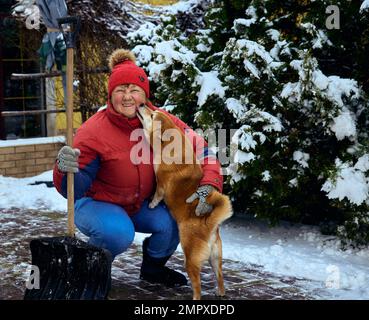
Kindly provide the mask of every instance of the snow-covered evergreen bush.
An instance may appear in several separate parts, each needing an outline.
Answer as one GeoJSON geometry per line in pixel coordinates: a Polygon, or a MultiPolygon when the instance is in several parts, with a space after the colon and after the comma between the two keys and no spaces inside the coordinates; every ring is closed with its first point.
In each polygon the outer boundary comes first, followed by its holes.
{"type": "Polygon", "coordinates": [[[368,133],[369,115],[367,99],[368,85],[368,69],[361,69],[367,64],[362,57],[369,44],[362,36],[353,35],[353,44],[358,52],[353,53],[343,30],[328,30],[325,26],[325,7],[336,3],[345,14],[341,20],[350,31],[359,28],[368,33],[368,12],[355,2],[292,0],[282,2],[254,0],[246,1],[229,1],[212,1],[204,12],[203,22],[198,19],[198,6],[192,5],[197,14],[198,30],[189,32],[180,28],[177,19],[181,14],[164,16],[158,26],[147,24],[128,35],[128,39],[141,64],[148,72],[152,81],[155,102],[180,117],[194,127],[235,129],[235,133],[227,141],[238,141],[238,150],[234,156],[235,163],[227,168],[226,190],[231,194],[236,210],[243,210],[276,223],[281,218],[315,224],[328,222],[339,227],[336,231],[345,238],[360,244],[369,242],[367,232],[369,225],[369,152],[368,133]],[[343,54],[335,57],[334,52],[343,54]]]}

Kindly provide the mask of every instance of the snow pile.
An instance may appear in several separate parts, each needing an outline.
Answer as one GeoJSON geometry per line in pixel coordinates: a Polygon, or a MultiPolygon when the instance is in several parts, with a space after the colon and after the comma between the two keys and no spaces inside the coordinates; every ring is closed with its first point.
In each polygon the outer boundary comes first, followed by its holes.
{"type": "Polygon", "coordinates": [[[246,15],[252,17],[248,19],[241,18],[237,19],[234,20],[234,23],[233,30],[237,31],[239,25],[242,25],[246,27],[249,27],[257,21],[257,15],[255,7],[250,6],[246,11],[246,15]]]}
{"type": "Polygon", "coordinates": [[[56,136],[52,137],[32,138],[21,139],[9,140],[0,140],[0,147],[22,146],[25,145],[41,144],[56,143],[65,143],[65,136],[56,136]]]}
{"type": "Polygon", "coordinates": [[[360,12],[362,12],[368,10],[369,10],[369,0],[364,0],[362,4],[361,3],[360,12]]]}
{"type": "MultiPolygon", "coordinates": [[[[158,27],[154,24],[150,22],[144,22],[137,31],[129,32],[127,35],[127,39],[128,39],[133,42],[134,42],[138,39],[142,39],[144,41],[148,42],[153,38],[158,27]]],[[[134,48],[132,52],[137,53],[134,51],[138,48],[134,48]]],[[[141,59],[137,59],[137,63],[139,63],[141,59]]]]}
{"type": "Polygon", "coordinates": [[[360,158],[353,168],[349,163],[344,163],[340,160],[336,158],[336,166],[338,171],[336,176],[327,180],[323,185],[321,190],[327,192],[327,196],[331,199],[335,198],[341,200],[346,198],[352,203],[358,205],[362,204],[369,196],[369,178],[365,177],[365,172],[369,169],[368,161],[368,154],[360,158]]]}
{"type": "Polygon", "coordinates": [[[312,285],[316,290],[318,299],[368,299],[369,295],[369,249],[355,250],[351,249],[344,251],[340,250],[340,241],[334,237],[321,235],[317,228],[311,226],[282,224],[269,230],[266,224],[243,218],[234,218],[232,222],[226,223],[221,230],[221,236],[224,244],[223,253],[224,258],[244,262],[249,264],[262,266],[263,270],[276,274],[313,280],[312,285]]]}
{"type": "MultiPolygon", "coordinates": [[[[280,64],[275,62],[268,51],[266,51],[265,47],[257,43],[257,42],[244,39],[237,40],[232,37],[228,42],[225,49],[226,52],[230,53],[231,59],[238,60],[243,60],[245,70],[249,72],[254,78],[260,79],[262,75],[259,70],[260,69],[259,65],[262,64],[266,68],[262,71],[268,74],[272,74],[272,70],[280,64]]],[[[223,55],[222,63],[220,68],[222,69],[227,63],[223,55]]]]}
{"type": "Polygon", "coordinates": [[[243,151],[239,150],[237,150],[235,154],[234,159],[235,163],[243,164],[251,161],[255,159],[255,155],[253,153],[249,152],[247,153],[243,151]]]}
{"type": "Polygon", "coordinates": [[[222,86],[221,82],[218,78],[218,72],[214,71],[210,72],[203,72],[199,75],[197,76],[195,80],[197,84],[198,84],[202,87],[201,88],[198,94],[198,103],[197,103],[200,107],[207,101],[208,97],[214,94],[215,95],[220,96],[218,97],[223,98],[225,94],[225,90],[222,86]]]}
{"type": "Polygon", "coordinates": [[[244,116],[247,110],[247,109],[246,105],[242,102],[240,101],[245,100],[247,101],[247,98],[241,97],[240,99],[230,98],[227,99],[225,103],[227,108],[233,115],[237,122],[240,122],[244,120],[244,116]]]}
{"type": "MultiPolygon", "coordinates": [[[[343,98],[344,97],[349,99],[358,98],[360,95],[359,89],[357,81],[350,79],[344,79],[337,76],[325,76],[318,68],[311,73],[311,83],[313,86],[308,90],[313,90],[320,93],[323,99],[327,99],[339,108],[343,108],[345,104],[343,98]]],[[[289,102],[299,102],[304,92],[303,84],[308,80],[309,74],[307,71],[303,60],[294,60],[290,62],[290,66],[298,72],[301,81],[293,83],[289,82],[285,84],[280,94],[282,98],[288,98],[289,102]]],[[[311,64],[313,68],[317,68],[317,61],[312,58],[311,64]]]]}
{"type": "Polygon", "coordinates": [[[31,185],[36,182],[48,181],[48,182],[52,181],[52,171],[48,171],[37,176],[19,179],[10,177],[6,177],[0,176],[0,208],[10,208],[14,207],[19,208],[34,209],[50,211],[66,211],[67,205],[67,200],[60,195],[55,188],[48,188],[46,184],[42,183],[43,184],[31,185]]]}
{"type": "Polygon", "coordinates": [[[260,110],[255,107],[253,107],[246,113],[246,117],[250,122],[255,123],[261,122],[266,124],[261,128],[266,132],[271,132],[273,131],[278,132],[282,131],[283,127],[281,122],[278,118],[267,112],[263,111],[260,110]]]}
{"type": "Polygon", "coordinates": [[[324,44],[331,45],[332,45],[331,41],[328,38],[326,34],[323,30],[319,29],[311,23],[304,23],[300,24],[300,28],[302,28],[306,30],[308,34],[312,35],[314,38],[312,41],[312,48],[316,49],[318,48],[322,48],[324,44]]]}
{"type": "Polygon", "coordinates": [[[293,154],[293,160],[297,162],[304,168],[308,168],[309,167],[308,162],[310,158],[310,155],[306,153],[299,151],[295,151],[293,154]]]}
{"type": "Polygon", "coordinates": [[[163,42],[157,43],[154,49],[156,54],[158,55],[158,59],[159,63],[164,63],[167,65],[171,65],[175,63],[175,62],[179,62],[185,64],[193,64],[193,60],[196,58],[196,54],[189,50],[178,41],[179,40],[174,39],[174,40],[165,41],[163,42]]]}
{"type": "Polygon", "coordinates": [[[346,137],[355,137],[356,135],[356,128],[355,119],[354,117],[349,111],[345,110],[338,116],[333,119],[333,123],[331,124],[330,129],[335,133],[337,140],[342,140],[346,137]]]}

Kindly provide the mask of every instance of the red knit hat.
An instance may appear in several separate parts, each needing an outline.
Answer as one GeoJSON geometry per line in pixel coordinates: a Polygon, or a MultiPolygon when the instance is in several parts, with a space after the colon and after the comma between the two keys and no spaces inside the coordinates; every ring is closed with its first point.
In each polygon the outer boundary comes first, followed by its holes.
{"type": "Polygon", "coordinates": [[[131,51],[123,49],[118,49],[113,52],[109,58],[109,65],[111,72],[109,79],[108,86],[108,94],[110,99],[112,92],[116,86],[120,85],[129,84],[134,84],[142,88],[145,92],[147,98],[149,98],[150,92],[149,86],[149,82],[146,74],[144,70],[136,65],[136,60],[134,55],[131,51]]]}

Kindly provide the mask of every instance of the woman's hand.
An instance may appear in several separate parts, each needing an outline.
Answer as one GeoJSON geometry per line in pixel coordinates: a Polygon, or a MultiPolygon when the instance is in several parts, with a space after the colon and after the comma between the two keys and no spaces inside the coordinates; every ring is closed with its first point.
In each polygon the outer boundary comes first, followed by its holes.
{"type": "Polygon", "coordinates": [[[78,172],[79,169],[78,160],[80,154],[80,150],[75,148],[75,149],[72,148],[68,146],[63,146],[58,153],[57,158],[57,165],[59,170],[63,172],[70,172],[74,173],[78,172]]]}
{"type": "Polygon", "coordinates": [[[210,185],[203,185],[198,187],[197,191],[190,196],[186,201],[186,203],[192,203],[195,199],[199,199],[199,201],[195,211],[196,216],[201,216],[211,212],[213,210],[213,206],[207,203],[206,199],[210,193],[214,190],[214,187],[210,185]]]}

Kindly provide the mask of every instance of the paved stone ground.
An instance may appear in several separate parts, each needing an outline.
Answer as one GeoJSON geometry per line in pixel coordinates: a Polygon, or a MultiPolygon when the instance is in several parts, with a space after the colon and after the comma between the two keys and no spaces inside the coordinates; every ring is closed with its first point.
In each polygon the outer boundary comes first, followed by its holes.
{"type": "MultiPolygon", "coordinates": [[[[55,212],[42,212],[34,210],[15,209],[0,209],[0,300],[11,300],[22,299],[25,286],[25,280],[28,274],[27,267],[31,261],[29,249],[29,240],[46,236],[59,236],[64,234],[66,223],[65,213],[55,212]]],[[[223,269],[226,291],[226,299],[236,300],[241,299],[274,299],[299,300],[314,299],[316,293],[308,290],[309,284],[308,280],[285,277],[281,278],[261,271],[261,267],[246,265],[232,260],[223,260],[223,269]]],[[[132,245],[128,251],[117,257],[113,264],[112,273],[112,289],[109,295],[110,300],[133,299],[175,300],[192,298],[192,290],[189,285],[184,287],[169,289],[162,286],[149,283],[139,279],[139,273],[141,261],[141,246],[132,245]]],[[[201,276],[202,282],[202,299],[220,299],[215,294],[216,281],[210,266],[206,264],[203,268],[201,276]]],[[[183,266],[183,254],[177,253],[171,257],[167,265],[170,267],[185,273],[183,266]]],[[[80,233],[76,236],[82,237],[80,233]]]]}

